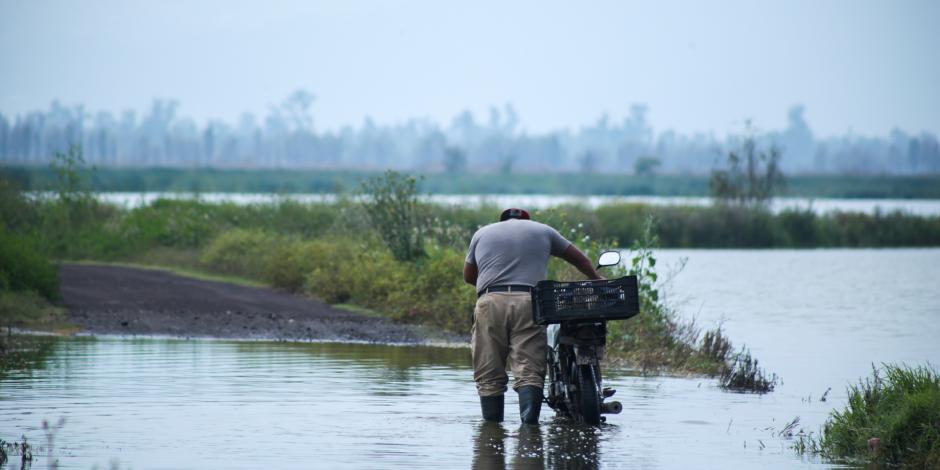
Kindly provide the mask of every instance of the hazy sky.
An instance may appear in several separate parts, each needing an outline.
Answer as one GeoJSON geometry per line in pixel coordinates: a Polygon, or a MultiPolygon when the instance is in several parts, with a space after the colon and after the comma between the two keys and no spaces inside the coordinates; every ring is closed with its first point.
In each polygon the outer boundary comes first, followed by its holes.
{"type": "Polygon", "coordinates": [[[0,112],[9,115],[46,107],[55,98],[68,105],[83,103],[91,110],[146,109],[153,97],[179,99],[181,114],[203,121],[214,117],[234,121],[243,110],[261,114],[299,87],[315,93],[315,126],[321,129],[361,123],[367,114],[382,124],[422,116],[445,124],[467,107],[485,122],[489,106],[512,102],[529,133],[593,123],[604,111],[617,121],[629,112],[630,103],[646,103],[656,130],[724,132],[740,130],[747,117],[766,130],[785,126],[787,108],[798,103],[807,106],[806,119],[819,136],[845,133],[884,135],[892,128],[940,133],[940,0],[828,1],[611,1],[607,2],[485,1],[258,1],[0,0],[0,112]]]}

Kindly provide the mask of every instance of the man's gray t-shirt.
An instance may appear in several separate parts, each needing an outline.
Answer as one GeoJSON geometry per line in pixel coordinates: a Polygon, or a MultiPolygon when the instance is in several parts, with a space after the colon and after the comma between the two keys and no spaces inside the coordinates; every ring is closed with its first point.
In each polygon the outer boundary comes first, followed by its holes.
{"type": "Polygon", "coordinates": [[[482,227],[472,236],[465,262],[478,266],[478,277],[476,285],[478,293],[489,286],[506,285],[523,285],[532,286],[546,277],[548,260],[551,255],[559,256],[572,244],[556,230],[547,225],[529,220],[510,219],[482,227]]]}

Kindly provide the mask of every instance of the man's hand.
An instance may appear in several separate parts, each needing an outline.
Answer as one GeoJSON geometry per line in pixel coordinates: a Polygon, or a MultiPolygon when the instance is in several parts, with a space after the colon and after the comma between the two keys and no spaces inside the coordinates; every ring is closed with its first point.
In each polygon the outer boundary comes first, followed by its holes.
{"type": "Polygon", "coordinates": [[[469,263],[465,263],[464,269],[463,273],[465,282],[471,285],[476,286],[478,275],[478,269],[476,265],[469,263]]]}
{"type": "Polygon", "coordinates": [[[597,280],[604,279],[597,271],[591,261],[573,244],[570,244],[560,257],[573,266],[590,279],[597,280]]]}

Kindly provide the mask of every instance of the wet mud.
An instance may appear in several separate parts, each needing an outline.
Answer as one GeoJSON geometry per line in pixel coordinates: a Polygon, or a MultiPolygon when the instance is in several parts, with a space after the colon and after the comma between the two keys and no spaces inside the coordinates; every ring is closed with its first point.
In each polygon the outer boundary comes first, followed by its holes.
{"type": "Polygon", "coordinates": [[[432,332],[412,325],[396,324],[389,319],[359,314],[335,308],[317,300],[268,288],[250,287],[183,277],[166,271],[103,265],[64,264],[60,267],[61,291],[69,322],[79,327],[86,333],[101,334],[228,338],[301,341],[352,341],[415,344],[431,342],[460,342],[463,338],[432,332]]]}

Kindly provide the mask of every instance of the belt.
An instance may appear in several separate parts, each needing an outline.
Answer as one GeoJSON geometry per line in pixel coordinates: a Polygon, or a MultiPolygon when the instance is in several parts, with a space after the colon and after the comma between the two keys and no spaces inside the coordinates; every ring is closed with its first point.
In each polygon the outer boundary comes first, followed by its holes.
{"type": "Polygon", "coordinates": [[[480,297],[487,293],[498,292],[531,292],[533,288],[527,285],[498,285],[488,287],[478,293],[478,297],[480,297]]]}

